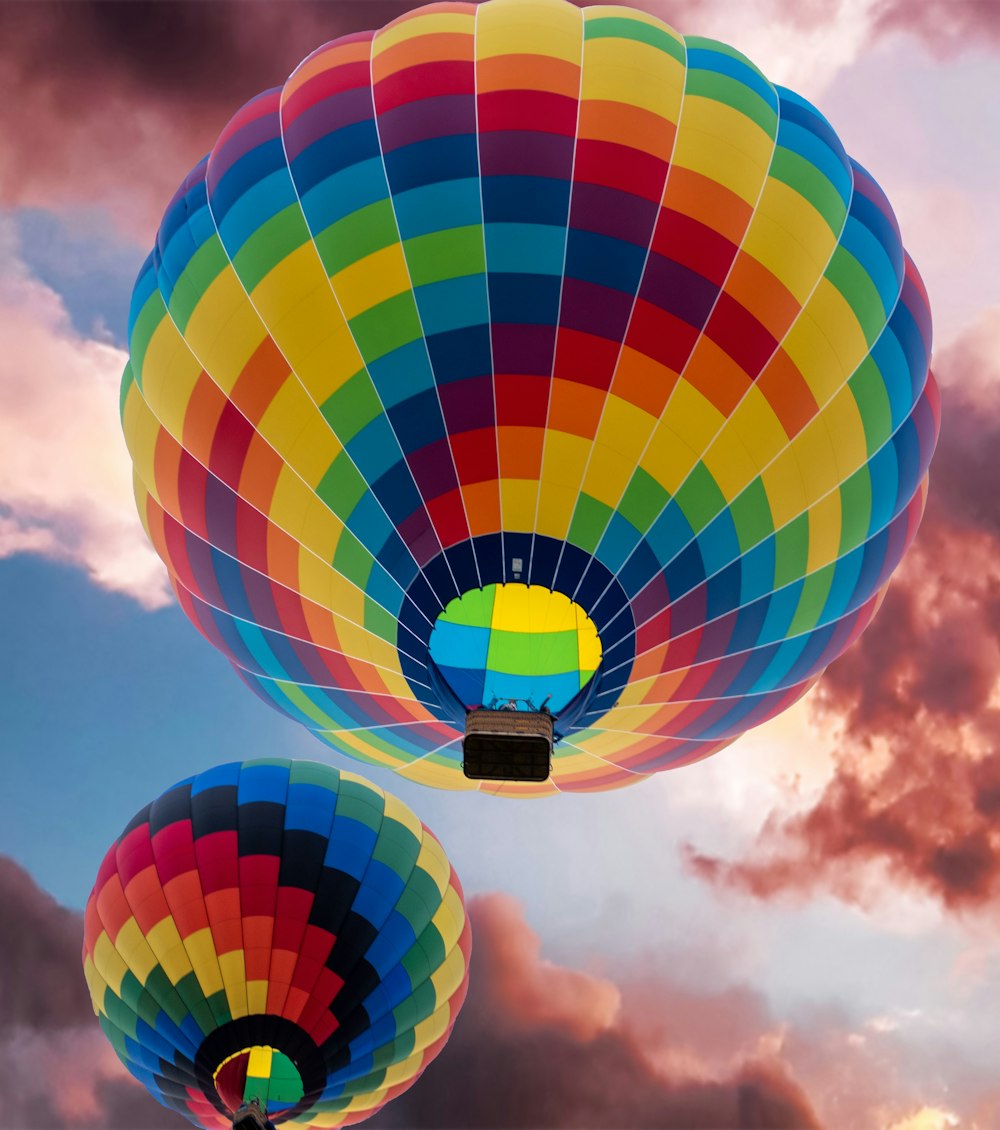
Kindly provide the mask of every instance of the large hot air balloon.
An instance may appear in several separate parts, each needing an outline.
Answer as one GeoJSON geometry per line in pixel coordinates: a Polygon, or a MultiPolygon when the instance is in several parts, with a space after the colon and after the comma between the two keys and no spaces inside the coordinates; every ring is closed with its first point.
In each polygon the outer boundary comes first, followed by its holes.
{"type": "Polygon", "coordinates": [[[342,753],[430,785],[518,794],[611,788],[705,757],[795,702],[868,624],[919,522],[938,422],[927,298],[886,198],[816,109],[723,43],[680,34],[652,16],[615,5],[579,8],[564,0],[495,0],[421,7],[376,32],[331,41],[236,114],[172,200],[134,292],[121,407],[141,515],[187,614],[259,695],[342,753]],[[544,781],[470,781],[461,770],[466,709],[508,703],[547,707],[557,740],[544,781]]]}
{"type": "Polygon", "coordinates": [[[411,1085],[446,1042],[466,993],[470,940],[461,887],[437,839],[402,802],[352,774],[311,761],[260,760],[218,766],[175,786],[137,814],[105,856],[85,911],[84,969],[100,1024],[126,1067],[161,1102],[203,1127],[228,1127],[241,1104],[257,1099],[275,1121],[315,1128],[358,1123],[411,1085]]]}

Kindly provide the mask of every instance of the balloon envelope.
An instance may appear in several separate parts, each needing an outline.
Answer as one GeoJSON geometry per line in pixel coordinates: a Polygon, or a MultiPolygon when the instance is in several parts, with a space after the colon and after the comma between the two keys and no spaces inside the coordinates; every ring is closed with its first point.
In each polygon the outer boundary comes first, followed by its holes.
{"type": "Polygon", "coordinates": [[[177,785],[137,814],[105,856],[85,911],[84,969],[100,1024],[125,1066],[159,1101],[202,1127],[228,1127],[239,1104],[257,1097],[275,1121],[327,1128],[359,1122],[411,1085],[447,1040],[466,993],[471,938],[459,883],[438,841],[404,804],[354,775],[308,761],[258,760],[219,766],[177,785]]]}
{"type": "Polygon", "coordinates": [[[172,200],[134,293],[122,407],[141,515],[188,615],[258,694],[343,753],[431,785],[522,794],[615,787],[706,756],[793,703],[866,626],[918,525],[938,422],[927,299],[885,196],[817,110],[723,43],[680,34],[650,15],[617,6],[580,8],[563,0],[496,0],[419,8],[380,30],[322,46],[280,88],[263,93],[238,112],[172,200]],[[551,699],[560,712],[551,780],[540,784],[471,782],[461,775],[461,720],[479,697],[551,699]]]}

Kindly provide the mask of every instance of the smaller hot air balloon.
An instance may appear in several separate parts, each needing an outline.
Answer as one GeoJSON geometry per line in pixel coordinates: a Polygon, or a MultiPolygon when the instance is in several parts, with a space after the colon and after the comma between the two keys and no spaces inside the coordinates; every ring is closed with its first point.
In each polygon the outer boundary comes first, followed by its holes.
{"type": "Polygon", "coordinates": [[[133,818],[106,854],[86,907],[83,968],[102,1028],[125,1066],[163,1104],[203,1127],[229,1127],[237,1111],[258,1107],[275,1123],[330,1128],[360,1122],[410,1086],[446,1043],[466,994],[471,936],[460,884],[438,840],[401,801],[354,775],[314,762],[268,759],[221,765],[175,785],[133,818]]]}

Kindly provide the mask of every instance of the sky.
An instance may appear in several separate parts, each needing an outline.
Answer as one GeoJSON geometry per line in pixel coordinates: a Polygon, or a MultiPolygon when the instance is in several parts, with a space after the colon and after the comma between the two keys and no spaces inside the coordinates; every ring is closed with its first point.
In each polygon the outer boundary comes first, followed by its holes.
{"type": "MultiPolygon", "coordinates": [[[[1000,1125],[1000,522],[1000,7],[990,0],[645,0],[640,5],[686,34],[717,36],[744,51],[770,77],[810,98],[887,193],[929,292],[935,321],[934,371],[942,387],[942,429],[923,526],[872,627],[801,703],[709,760],[613,793],[531,802],[439,793],[371,769],[363,772],[407,802],[443,841],[467,892],[476,943],[470,997],[449,1046],[415,1087],[372,1121],[382,1127],[856,1128],[862,1130],[986,1130],[1000,1125]]],[[[0,1058],[6,1065],[0,1127],[39,1130],[183,1127],[126,1075],[95,1024],[80,969],[81,914],[104,851],[135,811],[176,781],[213,763],[256,756],[329,757],[327,749],[256,699],[181,614],[136,516],[117,409],[129,291],[172,191],[247,97],[282,80],[303,56],[329,38],[383,23],[414,5],[401,0],[146,3],[7,1],[0,6],[0,300],[0,757],[5,807],[0,834],[0,1058]]]]}

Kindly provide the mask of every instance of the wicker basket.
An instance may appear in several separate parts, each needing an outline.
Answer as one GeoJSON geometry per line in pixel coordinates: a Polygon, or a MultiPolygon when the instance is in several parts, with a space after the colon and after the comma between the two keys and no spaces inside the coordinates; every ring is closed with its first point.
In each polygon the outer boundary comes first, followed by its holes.
{"type": "Polygon", "coordinates": [[[545,781],[550,774],[553,739],[553,716],[547,712],[479,708],[467,712],[465,737],[463,741],[463,771],[467,778],[477,780],[500,780],[545,781]]]}

